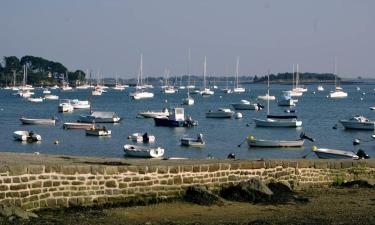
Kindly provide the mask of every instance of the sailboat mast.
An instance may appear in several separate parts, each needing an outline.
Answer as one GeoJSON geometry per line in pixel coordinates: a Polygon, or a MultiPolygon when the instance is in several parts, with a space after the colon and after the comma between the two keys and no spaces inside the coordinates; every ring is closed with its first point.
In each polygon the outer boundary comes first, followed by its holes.
{"type": "Polygon", "coordinates": [[[238,82],[239,68],[239,57],[237,57],[236,68],[236,88],[238,88],[238,82]]]}
{"type": "Polygon", "coordinates": [[[292,74],[292,88],[293,90],[295,88],[294,84],[295,86],[294,81],[295,70],[295,66],[293,63],[292,74]]]}
{"type": "Polygon", "coordinates": [[[188,86],[190,86],[190,68],[191,60],[191,56],[190,47],[188,50],[188,66],[187,71],[188,69],[188,75],[187,73],[188,77],[188,86]]]}
{"type": "Polygon", "coordinates": [[[334,70],[335,84],[335,89],[337,86],[337,59],[335,56],[334,63],[334,70]]]}
{"type": "Polygon", "coordinates": [[[270,72],[268,70],[268,77],[267,92],[267,115],[269,115],[269,104],[270,106],[269,101],[269,95],[270,97],[269,88],[269,84],[270,86],[269,80],[269,76],[270,72]]]}
{"type": "Polygon", "coordinates": [[[204,58],[204,68],[203,75],[204,81],[203,79],[204,84],[203,82],[204,86],[204,90],[206,87],[206,55],[204,58]]]}
{"type": "Polygon", "coordinates": [[[296,88],[299,87],[299,64],[297,64],[296,67],[296,88]]]}

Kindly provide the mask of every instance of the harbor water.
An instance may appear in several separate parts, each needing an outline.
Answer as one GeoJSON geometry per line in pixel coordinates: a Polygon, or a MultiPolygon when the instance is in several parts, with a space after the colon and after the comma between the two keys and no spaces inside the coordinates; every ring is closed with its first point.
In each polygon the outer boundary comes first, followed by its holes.
{"type": "MultiPolygon", "coordinates": [[[[191,95],[195,100],[195,104],[191,106],[183,106],[187,115],[198,121],[199,125],[191,128],[179,128],[155,127],[153,119],[136,118],[139,111],[154,110],[159,111],[166,107],[181,107],[182,99],[186,97],[186,90],[181,90],[175,94],[163,94],[158,86],[151,90],[155,93],[155,98],[136,101],[130,98],[129,94],[135,88],[128,88],[124,91],[109,90],[101,96],[92,96],[92,111],[112,111],[122,118],[121,123],[104,125],[113,132],[110,137],[100,137],[86,136],[84,130],[64,130],[61,125],[65,122],[76,122],[80,115],[88,115],[90,110],[76,110],[71,113],[57,113],[58,100],[45,100],[41,103],[32,103],[15,95],[12,90],[0,90],[0,135],[1,151],[18,152],[91,156],[124,157],[123,145],[133,143],[126,138],[133,133],[138,132],[152,134],[156,136],[156,141],[153,145],[165,148],[165,157],[183,157],[201,159],[209,157],[225,159],[229,153],[234,153],[239,159],[291,159],[300,158],[308,153],[313,146],[355,151],[359,148],[363,149],[371,156],[375,157],[375,141],[371,140],[372,131],[345,130],[337,121],[341,119],[347,119],[354,115],[363,115],[371,119],[375,119],[375,112],[368,108],[375,105],[375,96],[374,85],[359,84],[361,91],[356,90],[358,85],[342,85],[343,89],[348,93],[348,97],[344,99],[333,99],[327,98],[329,91],[334,89],[334,85],[324,85],[325,91],[317,92],[317,85],[307,85],[308,91],[301,96],[295,108],[298,116],[303,122],[302,128],[269,128],[255,127],[253,118],[265,118],[267,111],[267,101],[257,101],[266,107],[261,111],[240,111],[244,117],[240,119],[222,119],[206,118],[205,113],[210,110],[215,110],[221,108],[231,108],[230,104],[238,102],[242,99],[255,100],[256,96],[263,95],[267,92],[264,84],[243,85],[246,89],[245,93],[224,94],[220,89],[214,89],[215,95],[208,97],[203,97],[199,95],[191,95]],[[250,134],[260,139],[278,139],[293,140],[298,139],[301,132],[315,139],[314,144],[306,140],[304,148],[249,148],[246,142],[239,146],[250,134]],[[14,141],[12,135],[15,130],[22,130],[33,131],[41,135],[44,140],[39,143],[23,143],[14,141]],[[180,138],[185,136],[196,137],[199,132],[203,134],[206,144],[203,148],[180,147],[180,138]],[[50,118],[54,116],[58,118],[56,126],[36,125],[22,125],[19,119],[22,116],[33,118],[50,118]],[[354,137],[362,140],[360,145],[355,147],[352,144],[354,137]],[[332,128],[338,123],[337,129],[332,128]],[[55,144],[56,139],[59,143],[55,144]]],[[[62,99],[72,99],[87,100],[91,90],[76,90],[68,92],[57,90],[52,90],[52,94],[56,94],[62,99]]],[[[283,90],[291,89],[291,85],[271,85],[270,94],[279,97],[283,90]]],[[[288,107],[277,106],[277,101],[270,101],[270,113],[275,114],[283,114],[288,107]]],[[[35,96],[42,96],[42,89],[35,89],[35,96]]]]}

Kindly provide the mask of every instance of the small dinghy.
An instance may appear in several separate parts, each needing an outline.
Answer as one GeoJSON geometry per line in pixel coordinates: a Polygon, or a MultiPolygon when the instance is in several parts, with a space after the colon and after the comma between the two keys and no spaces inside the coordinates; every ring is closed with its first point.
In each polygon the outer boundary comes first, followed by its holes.
{"type": "Polygon", "coordinates": [[[41,141],[42,139],[41,135],[37,134],[32,131],[15,131],[13,134],[14,139],[18,141],[25,141],[32,142],[41,141]]]}
{"type": "Polygon", "coordinates": [[[345,128],[346,129],[350,129],[367,130],[374,130],[375,128],[375,121],[372,121],[367,118],[363,116],[356,115],[351,118],[347,120],[339,120],[339,121],[345,128]]]}
{"type": "Polygon", "coordinates": [[[71,101],[70,99],[62,99],[59,104],[58,107],[58,111],[61,112],[72,112],[74,111],[74,107],[72,106],[71,101]]]}
{"type": "Polygon", "coordinates": [[[301,133],[300,136],[300,138],[296,140],[274,140],[258,139],[251,135],[248,136],[247,141],[249,147],[302,147],[304,144],[305,139],[307,139],[313,142],[315,140],[307,136],[303,133],[301,133]]]}
{"type": "Polygon", "coordinates": [[[96,126],[93,127],[85,130],[86,134],[86,135],[99,136],[110,136],[111,134],[111,130],[107,130],[105,126],[101,127],[94,127],[96,126]]]}
{"type": "Polygon", "coordinates": [[[147,147],[132,145],[130,145],[126,144],[128,145],[124,145],[124,151],[126,154],[127,155],[132,157],[151,158],[161,158],[164,154],[164,149],[159,147],[147,147]]]}
{"type": "Polygon", "coordinates": [[[206,114],[206,117],[209,118],[231,118],[233,115],[234,113],[235,112],[227,108],[221,108],[215,111],[213,111],[209,110],[206,114]]]}
{"type": "Polygon", "coordinates": [[[59,98],[59,96],[55,95],[47,94],[43,97],[48,100],[58,100],[59,98]]]}
{"type": "Polygon", "coordinates": [[[325,159],[356,159],[354,160],[361,159],[366,159],[370,158],[364,151],[360,149],[357,153],[350,151],[340,150],[324,148],[318,148],[315,146],[313,146],[312,151],[316,154],[318,158],[325,159]]]}
{"type": "Polygon", "coordinates": [[[155,136],[153,135],[149,135],[147,132],[143,134],[139,133],[133,133],[133,134],[129,136],[129,140],[130,139],[135,142],[144,143],[154,143],[155,141],[155,136]]]}
{"type": "Polygon", "coordinates": [[[20,120],[23,124],[38,125],[55,125],[56,121],[56,119],[55,118],[49,119],[38,119],[22,117],[21,116],[20,120]]]}
{"type": "Polygon", "coordinates": [[[259,110],[265,107],[258,103],[252,103],[249,101],[245,100],[241,100],[239,103],[235,103],[231,104],[234,109],[237,110],[259,110]]]}
{"type": "Polygon", "coordinates": [[[63,124],[63,128],[66,129],[89,129],[93,127],[94,125],[91,123],[87,123],[71,122],[67,122],[63,124]]]}
{"type": "Polygon", "coordinates": [[[43,98],[39,97],[37,98],[33,98],[29,97],[31,98],[27,98],[27,101],[35,103],[38,103],[43,102],[43,98]]]}
{"type": "Polygon", "coordinates": [[[203,147],[205,145],[205,141],[203,140],[203,136],[202,134],[198,134],[197,137],[198,138],[194,138],[184,137],[180,139],[181,143],[182,146],[197,147],[203,147]]]}
{"type": "Polygon", "coordinates": [[[100,112],[94,111],[96,112],[93,112],[89,115],[84,116],[80,116],[79,121],[77,122],[92,123],[115,123],[120,122],[121,118],[117,116],[115,112],[100,112]]]}

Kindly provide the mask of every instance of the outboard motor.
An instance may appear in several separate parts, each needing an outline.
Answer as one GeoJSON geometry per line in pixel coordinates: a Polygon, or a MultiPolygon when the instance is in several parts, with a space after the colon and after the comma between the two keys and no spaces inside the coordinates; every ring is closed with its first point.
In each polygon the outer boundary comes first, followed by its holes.
{"type": "Polygon", "coordinates": [[[359,149],[356,154],[360,159],[369,159],[370,157],[364,150],[360,149],[359,149]]]}
{"type": "Polygon", "coordinates": [[[265,107],[259,103],[257,103],[257,105],[259,109],[263,109],[265,107]]]}
{"type": "Polygon", "coordinates": [[[235,159],[236,157],[234,153],[230,153],[227,157],[229,159],[235,159]]]}
{"type": "Polygon", "coordinates": [[[312,138],[310,137],[309,137],[306,135],[305,134],[303,131],[300,135],[300,139],[306,139],[312,142],[316,141],[312,138]]]}
{"type": "Polygon", "coordinates": [[[353,142],[353,146],[358,145],[360,144],[360,140],[358,139],[354,139],[353,142]]]}

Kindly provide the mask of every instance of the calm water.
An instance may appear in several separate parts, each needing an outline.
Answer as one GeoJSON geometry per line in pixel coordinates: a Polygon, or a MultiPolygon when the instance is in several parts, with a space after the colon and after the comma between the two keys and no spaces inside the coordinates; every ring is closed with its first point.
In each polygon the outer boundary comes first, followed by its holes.
{"type": "MultiPolygon", "coordinates": [[[[66,130],[62,129],[63,122],[76,121],[81,114],[88,114],[88,110],[77,110],[72,113],[57,113],[58,101],[47,100],[42,103],[32,103],[13,95],[11,90],[0,90],[0,129],[1,151],[24,152],[32,153],[37,151],[41,153],[94,156],[124,157],[122,148],[124,144],[131,143],[126,137],[132,133],[137,132],[147,132],[156,136],[156,145],[166,148],[165,157],[176,157],[205,158],[209,155],[219,158],[225,158],[231,152],[236,154],[237,158],[247,159],[270,158],[300,158],[311,150],[312,145],[341,149],[354,150],[351,141],[355,138],[370,139],[372,131],[348,131],[343,129],[340,124],[336,130],[331,128],[341,119],[345,119],[355,114],[360,114],[375,120],[375,112],[368,109],[375,104],[375,94],[373,85],[360,85],[362,91],[357,91],[355,85],[342,86],[349,93],[349,98],[336,100],[325,98],[334,87],[329,85],[324,86],[325,91],[313,93],[316,89],[316,85],[307,86],[309,91],[299,98],[296,108],[298,115],[303,121],[303,128],[256,128],[251,118],[265,118],[266,110],[256,111],[242,111],[243,119],[215,119],[205,118],[205,113],[210,109],[216,109],[220,107],[229,107],[231,103],[265,94],[266,90],[265,85],[246,85],[246,93],[225,95],[217,88],[214,96],[206,97],[194,95],[195,105],[185,107],[186,114],[190,115],[200,123],[197,127],[189,128],[177,128],[155,127],[153,119],[142,119],[136,118],[138,112],[146,110],[160,110],[165,107],[180,106],[181,101],[186,95],[186,90],[181,90],[180,93],[167,95],[161,93],[160,88],[154,88],[155,97],[149,100],[133,101],[128,95],[132,88],[122,91],[110,90],[102,95],[93,97],[93,110],[102,111],[115,111],[123,120],[118,124],[106,124],[106,127],[112,130],[112,137],[94,137],[86,136],[84,130],[66,130]],[[248,148],[245,142],[241,147],[237,147],[250,133],[258,138],[271,139],[296,139],[302,131],[316,139],[315,143],[305,141],[305,148],[289,149],[278,149],[248,148]],[[23,144],[13,140],[12,133],[16,130],[32,130],[42,135],[42,143],[23,144]],[[60,121],[56,126],[22,125],[19,120],[20,116],[47,118],[54,116],[58,117],[60,121]],[[194,137],[199,133],[203,133],[207,145],[203,149],[195,148],[181,147],[179,140],[184,135],[194,137]],[[54,140],[60,140],[58,145],[53,144],[54,140]]],[[[57,94],[61,98],[76,98],[86,101],[89,91],[80,91],[64,92],[52,89],[52,94],[57,94]]],[[[369,155],[375,157],[375,149],[374,142],[363,142],[361,146],[369,155]]],[[[278,85],[272,85],[271,94],[278,97],[282,90],[290,89],[290,86],[278,85]]],[[[287,107],[279,107],[275,101],[270,101],[270,113],[283,112],[287,107]]],[[[35,90],[37,96],[42,96],[42,90],[35,90]]]]}

